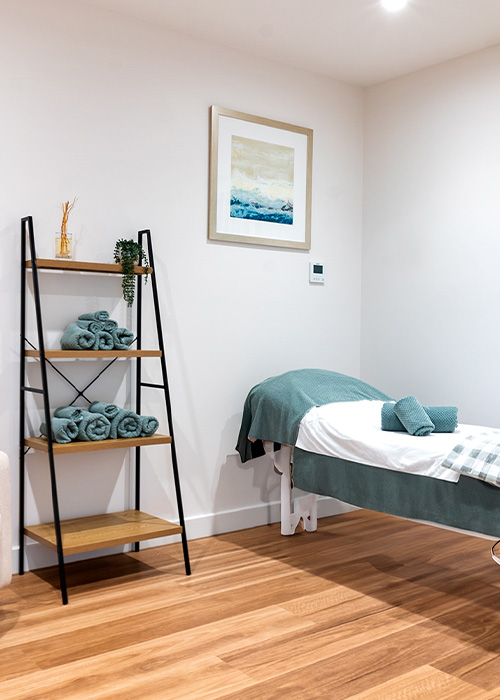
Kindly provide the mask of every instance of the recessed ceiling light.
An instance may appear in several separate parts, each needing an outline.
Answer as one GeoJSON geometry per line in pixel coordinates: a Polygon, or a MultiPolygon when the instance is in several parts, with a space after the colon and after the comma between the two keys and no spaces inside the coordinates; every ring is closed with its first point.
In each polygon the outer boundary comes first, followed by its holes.
{"type": "Polygon", "coordinates": [[[385,9],[391,12],[401,10],[407,4],[407,0],[382,0],[382,4],[385,9]]]}

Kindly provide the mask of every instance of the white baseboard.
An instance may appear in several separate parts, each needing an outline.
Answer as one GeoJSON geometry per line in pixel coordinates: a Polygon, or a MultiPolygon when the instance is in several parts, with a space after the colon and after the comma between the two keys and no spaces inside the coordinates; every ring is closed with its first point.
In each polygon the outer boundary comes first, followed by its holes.
{"type": "MultiPolygon", "coordinates": [[[[268,503],[241,509],[203,515],[186,519],[186,529],[188,540],[192,540],[216,535],[275,523],[280,521],[280,502],[268,503]]],[[[40,544],[27,539],[25,546],[25,571],[57,565],[57,558],[56,553],[40,544]]],[[[318,518],[330,516],[355,510],[355,508],[332,498],[318,497],[318,518]]],[[[130,544],[101,550],[66,556],[64,561],[68,563],[132,550],[130,544]]],[[[181,540],[179,536],[165,538],[160,538],[141,543],[141,547],[159,546],[181,540]]],[[[12,554],[12,569],[15,574],[19,572],[18,563],[19,547],[14,547],[12,554]]]]}

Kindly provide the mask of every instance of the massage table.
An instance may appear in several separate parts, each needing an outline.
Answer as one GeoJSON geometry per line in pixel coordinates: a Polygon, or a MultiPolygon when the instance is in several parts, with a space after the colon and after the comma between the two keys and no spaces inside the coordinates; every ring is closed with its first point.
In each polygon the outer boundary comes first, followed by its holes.
{"type": "Polygon", "coordinates": [[[392,398],[358,379],[326,370],[295,370],[261,382],[250,391],[245,402],[237,448],[243,462],[265,454],[272,455],[275,470],[281,475],[281,531],[283,535],[293,535],[298,527],[313,532],[317,527],[317,495],[332,497],[350,505],[411,519],[458,529],[490,538],[500,539],[500,488],[496,485],[443,465],[458,444],[492,438],[500,444],[500,430],[461,424],[452,432],[417,437],[404,432],[381,431],[380,419],[381,407],[392,398]],[[306,494],[293,500],[294,486],[306,494]]]}

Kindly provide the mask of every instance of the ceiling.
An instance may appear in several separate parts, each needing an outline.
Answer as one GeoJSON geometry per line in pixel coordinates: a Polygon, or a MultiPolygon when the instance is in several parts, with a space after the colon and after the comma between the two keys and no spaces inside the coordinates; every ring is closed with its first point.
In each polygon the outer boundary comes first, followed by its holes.
{"type": "Polygon", "coordinates": [[[79,0],[84,2],[189,34],[193,36],[362,86],[372,85],[458,56],[500,43],[500,0],[409,0],[407,7],[399,12],[387,12],[380,6],[380,0],[79,0]]]}

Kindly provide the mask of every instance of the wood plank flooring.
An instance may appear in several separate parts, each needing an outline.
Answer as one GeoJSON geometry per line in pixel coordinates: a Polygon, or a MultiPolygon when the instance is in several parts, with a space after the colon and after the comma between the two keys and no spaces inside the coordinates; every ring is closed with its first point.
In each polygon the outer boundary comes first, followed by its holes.
{"type": "Polygon", "coordinates": [[[500,698],[500,567],[491,560],[488,541],[363,510],[320,520],[318,532],[281,537],[278,524],[190,542],[192,577],[185,577],[180,544],[67,565],[69,606],[61,606],[57,570],[50,568],[14,577],[12,585],[0,591],[0,699],[5,700],[285,700],[395,700],[491,700],[500,698]]]}

